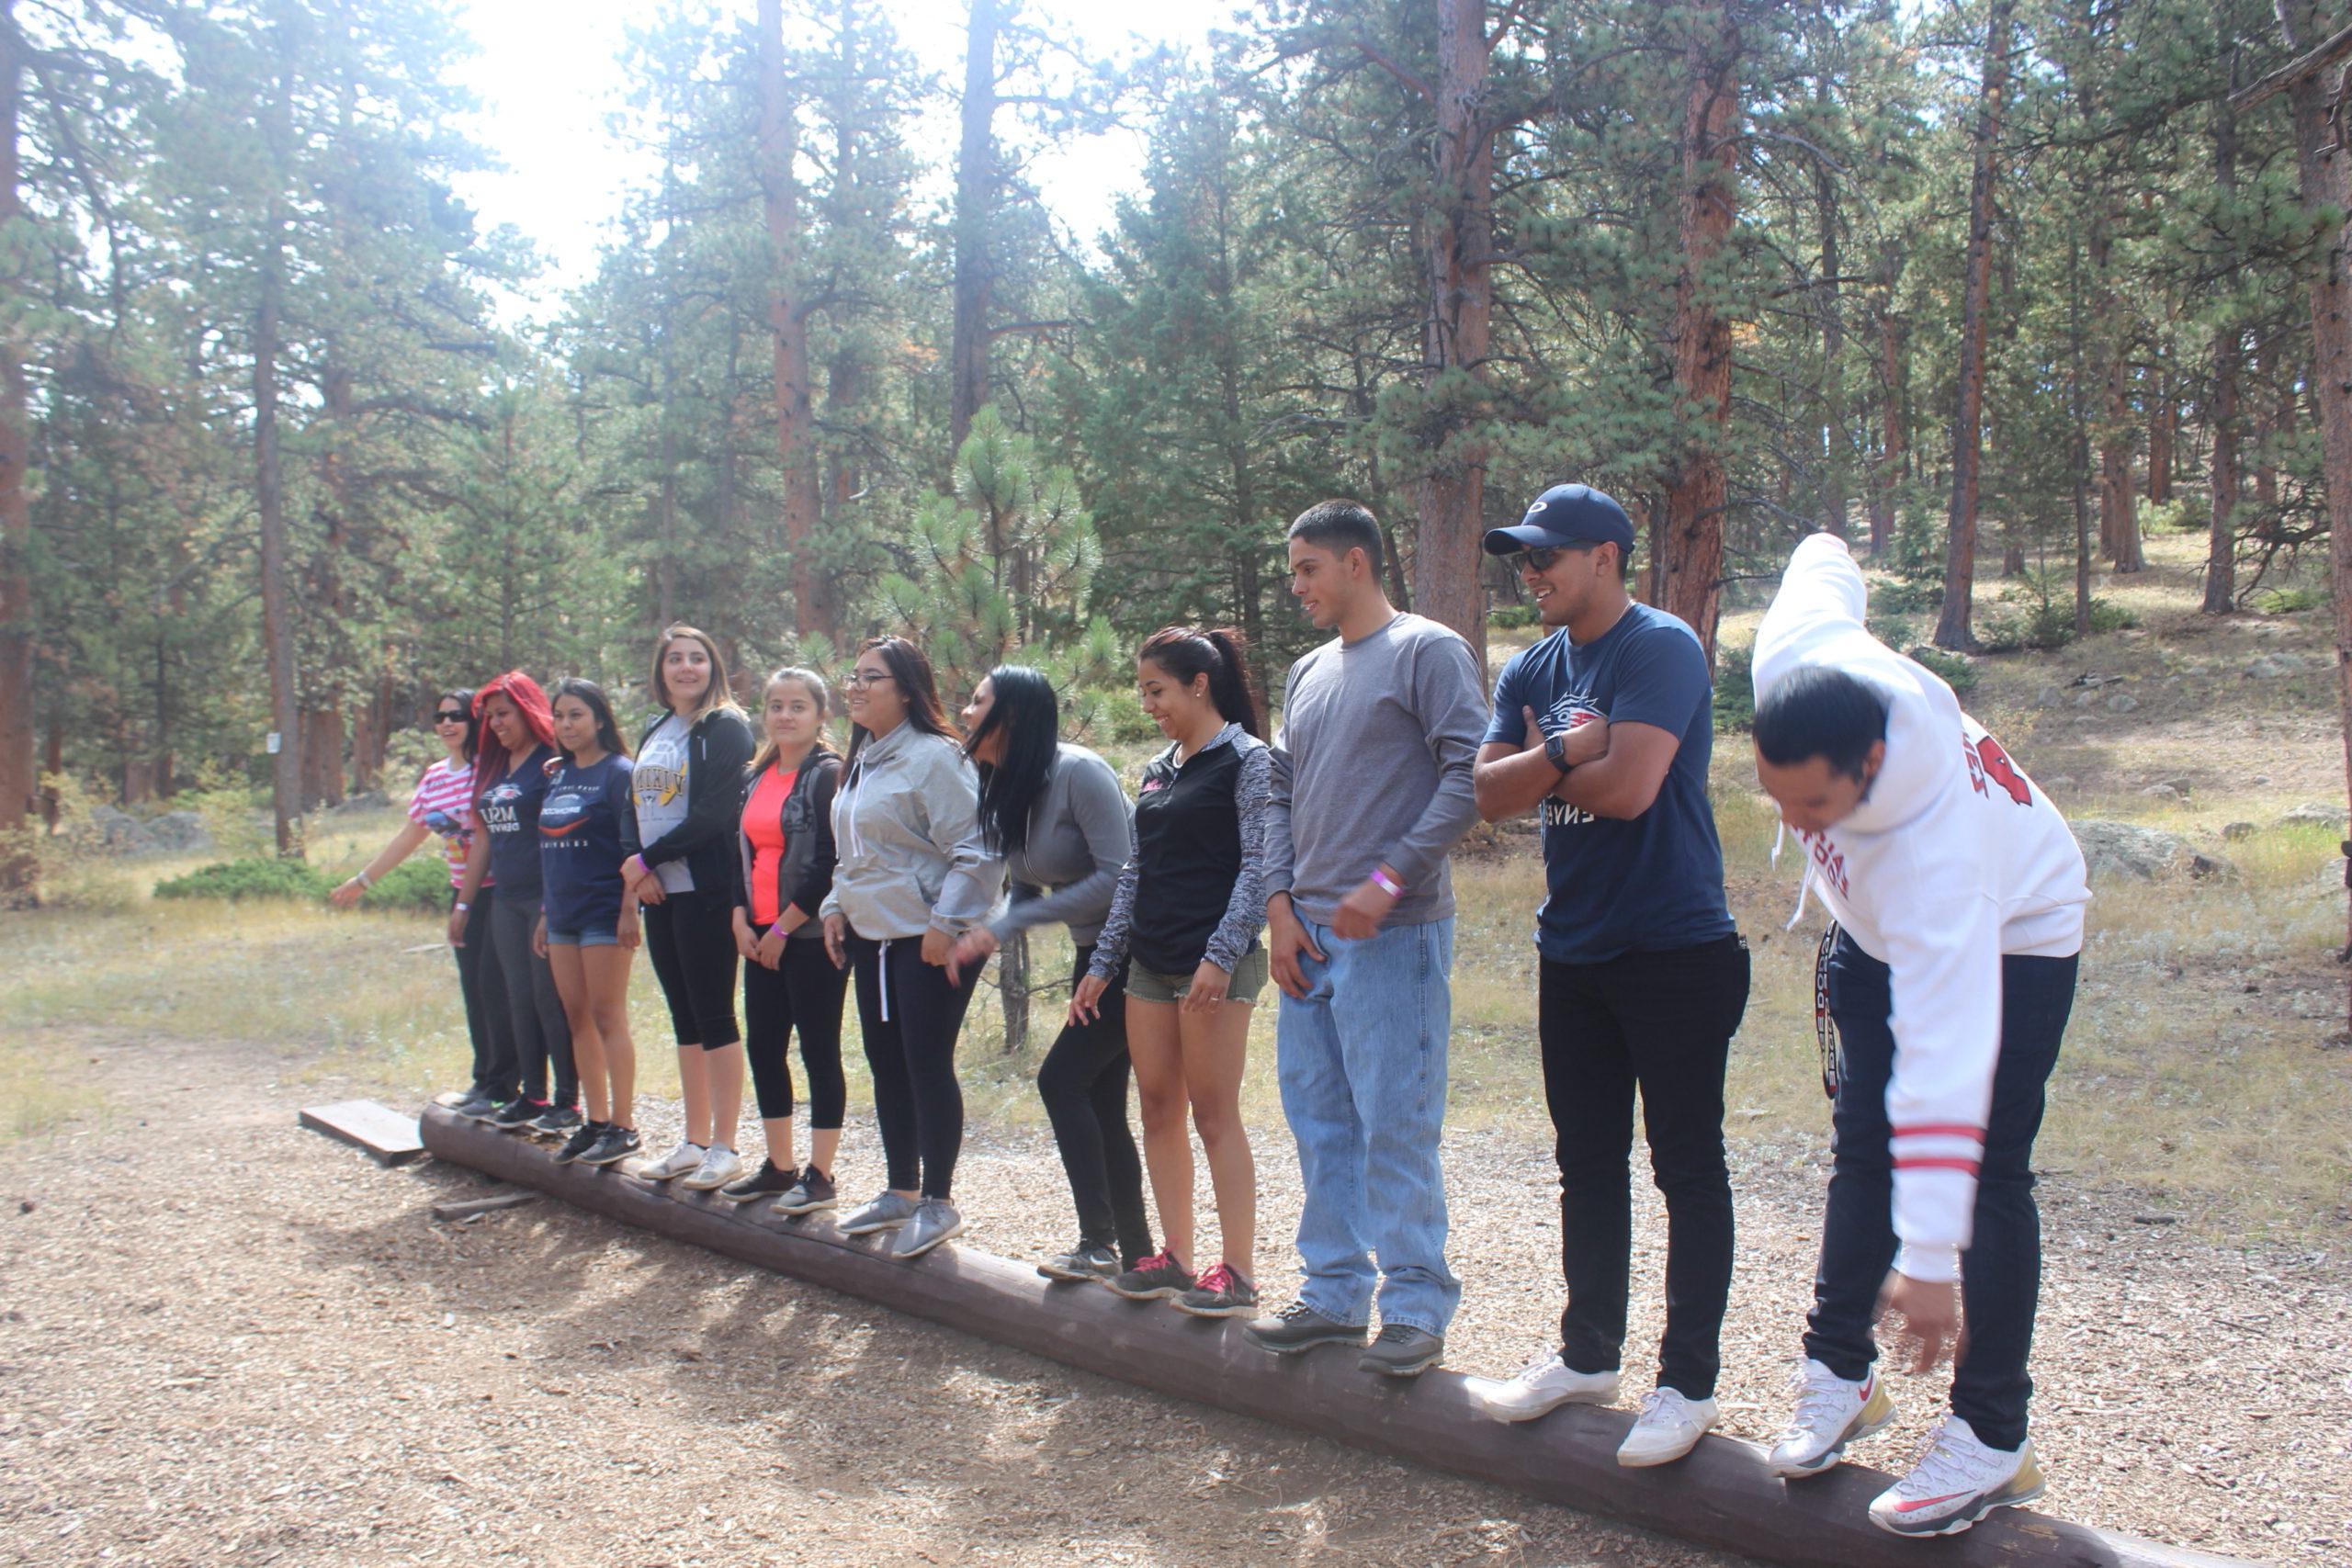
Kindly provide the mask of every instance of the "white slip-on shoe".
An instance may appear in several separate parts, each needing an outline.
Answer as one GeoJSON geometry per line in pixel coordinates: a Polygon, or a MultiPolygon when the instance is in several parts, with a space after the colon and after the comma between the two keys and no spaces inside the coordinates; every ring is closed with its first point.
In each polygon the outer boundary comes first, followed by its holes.
{"type": "Polygon", "coordinates": [[[1483,1413],[1497,1420],[1515,1423],[1534,1419],[1565,1404],[1611,1404],[1619,1397],[1620,1375],[1616,1371],[1588,1373],[1566,1369],[1559,1351],[1554,1350],[1532,1361],[1510,1380],[1471,1379],[1467,1388],[1472,1400],[1483,1413]]]}

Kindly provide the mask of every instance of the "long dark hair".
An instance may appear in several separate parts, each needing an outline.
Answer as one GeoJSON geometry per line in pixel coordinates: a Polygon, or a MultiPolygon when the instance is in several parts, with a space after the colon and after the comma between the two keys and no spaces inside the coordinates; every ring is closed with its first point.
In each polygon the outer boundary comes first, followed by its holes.
{"type": "Polygon", "coordinates": [[[1208,694],[1220,715],[1252,737],[1262,739],[1260,704],[1250,683],[1244,657],[1247,644],[1238,631],[1229,627],[1209,628],[1170,626],[1153,634],[1138,649],[1138,660],[1149,660],[1184,686],[1204,673],[1209,678],[1208,694]]]}
{"type": "Polygon", "coordinates": [[[1057,756],[1058,725],[1057,697],[1051,681],[1033,667],[1000,664],[986,676],[992,688],[992,705],[964,746],[970,757],[988,736],[1001,733],[1005,739],[1001,761],[979,764],[978,820],[988,845],[1001,855],[1023,852],[1029,840],[1032,812],[1046,785],[1057,756]]]}
{"type": "MultiPolygon", "coordinates": [[[[608,755],[628,756],[629,752],[622,738],[605,692],[597,682],[582,677],[566,677],[557,681],[550,697],[550,706],[566,696],[577,697],[588,707],[595,722],[597,743],[608,755]]],[[[566,749],[560,748],[566,761],[577,762],[577,759],[566,749]]]]}
{"type": "Polygon", "coordinates": [[[823,677],[814,670],[798,666],[786,666],[773,672],[763,685],[761,694],[763,716],[760,741],[746,773],[755,780],[777,761],[778,748],[764,733],[763,713],[768,693],[780,683],[792,682],[801,685],[811,696],[820,715],[820,723],[809,757],[831,754],[831,738],[822,721],[831,716],[830,690],[823,677]]]}
{"type": "Polygon", "coordinates": [[[479,750],[481,721],[474,707],[475,691],[471,688],[454,688],[442,691],[435,700],[436,712],[441,704],[455,702],[464,713],[465,732],[461,754],[463,761],[470,768],[476,761],[479,750]]]}
{"type": "MultiPolygon", "coordinates": [[[[904,637],[887,636],[869,638],[859,646],[858,656],[869,651],[879,653],[898,686],[905,705],[905,722],[923,733],[958,742],[960,737],[940,705],[933,667],[919,648],[904,637]]],[[[854,768],[863,748],[875,738],[863,725],[854,725],[848,761],[854,768]]]]}

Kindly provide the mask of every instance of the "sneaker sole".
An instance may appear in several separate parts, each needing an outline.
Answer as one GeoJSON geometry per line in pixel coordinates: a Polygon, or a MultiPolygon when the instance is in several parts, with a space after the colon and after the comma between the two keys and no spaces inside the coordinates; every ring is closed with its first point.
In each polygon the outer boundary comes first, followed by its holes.
{"type": "Polygon", "coordinates": [[[2046,1482],[2019,1494],[1981,1503],[1973,1511],[1951,1516],[1931,1527],[1910,1529],[1886,1521],[1874,1511],[1871,1514],[1871,1521],[1891,1534],[1908,1539],[1929,1539],[1963,1533],[1998,1508],[2022,1506],[2037,1500],[2046,1493],[2046,1482]]]}
{"type": "Polygon", "coordinates": [[[1846,1461],[1848,1449],[1853,1444],[1878,1434],[1893,1425],[1896,1414],[1891,1409],[1885,1416],[1860,1430],[1849,1433],[1824,1455],[1808,1464],[1768,1461],[1768,1472],[1775,1476],[1786,1480],[1803,1479],[1828,1472],[1846,1461]]]}
{"type": "Polygon", "coordinates": [[[1367,1355],[1359,1360],[1359,1370],[1398,1380],[1418,1377],[1439,1363],[1442,1354],[1442,1349],[1419,1360],[1410,1362],[1394,1362],[1367,1355]]]}
{"type": "Polygon", "coordinates": [[[960,1220],[956,1224],[934,1237],[923,1243],[922,1247],[908,1251],[895,1252],[891,1255],[894,1259],[908,1260],[922,1256],[944,1243],[963,1234],[965,1228],[960,1220]]]}
{"type": "Polygon", "coordinates": [[[780,1200],[773,1206],[774,1212],[787,1217],[801,1217],[837,1209],[837,1199],[828,1198],[796,1206],[786,1205],[780,1200]]]}
{"type": "Polygon", "coordinates": [[[587,1153],[578,1156],[575,1163],[586,1164],[601,1168],[607,1168],[633,1156],[639,1151],[623,1150],[610,1156],[593,1159],[587,1153]]]}
{"type": "Polygon", "coordinates": [[[1258,1314],[1261,1310],[1256,1303],[1218,1305],[1199,1305],[1186,1303],[1180,1299],[1172,1303],[1177,1310],[1189,1315],[1204,1318],[1223,1318],[1258,1314]]]}
{"type": "Polygon", "coordinates": [[[1036,1271],[1042,1278],[1059,1282],[1080,1283],[1100,1281],[1107,1286],[1112,1277],[1085,1270],[1058,1269],[1047,1264],[1036,1264],[1036,1271]]]}
{"type": "Polygon", "coordinates": [[[859,1237],[898,1230],[910,1222],[906,1217],[865,1224],[854,1228],[842,1226],[837,1233],[845,1236],[859,1237]]]}
{"type": "Polygon", "coordinates": [[[764,1189],[738,1192],[722,1186],[718,1190],[718,1195],[729,1201],[739,1203],[753,1202],[763,1199],[773,1199],[780,1195],[775,1189],[764,1189]]]}
{"type": "Polygon", "coordinates": [[[1538,1419],[1556,1409],[1572,1404],[1580,1404],[1605,1407],[1614,1404],[1618,1397],[1618,1392],[1612,1389],[1605,1396],[1599,1393],[1573,1393],[1529,1407],[1505,1405],[1481,1400],[1474,1393],[1473,1399],[1481,1413],[1495,1420],[1509,1424],[1518,1424],[1538,1419]]]}
{"type": "Polygon", "coordinates": [[[1313,1338],[1282,1343],[1272,1342],[1245,1329],[1245,1336],[1253,1346],[1268,1353],[1280,1356],[1297,1354],[1324,1346],[1341,1346],[1363,1349],[1368,1341],[1363,1335],[1351,1336],[1338,1333],[1318,1336],[1313,1338]]]}
{"type": "Polygon", "coordinates": [[[1657,1467],[1679,1461],[1695,1450],[1709,1428],[1702,1431],[1688,1447],[1677,1450],[1650,1455],[1630,1456],[1621,1450],[1617,1455],[1617,1463],[1622,1468],[1634,1469],[1657,1467]]]}
{"type": "Polygon", "coordinates": [[[1141,1291],[1124,1289],[1112,1280],[1104,1280],[1105,1287],[1119,1297],[1132,1302],[1144,1303],[1173,1299],[1193,1287],[1168,1286],[1141,1291]]]}
{"type": "Polygon", "coordinates": [[[707,1181],[698,1181],[690,1178],[680,1180],[679,1185],[685,1190],[699,1191],[710,1191],[718,1190],[730,1182],[739,1179],[736,1174],[729,1174],[724,1180],[707,1181]]]}

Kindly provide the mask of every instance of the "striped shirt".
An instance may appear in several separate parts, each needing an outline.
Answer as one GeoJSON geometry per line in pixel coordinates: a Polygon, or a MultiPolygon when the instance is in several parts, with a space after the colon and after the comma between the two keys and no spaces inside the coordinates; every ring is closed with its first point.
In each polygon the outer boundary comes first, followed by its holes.
{"type": "Polygon", "coordinates": [[[453,888],[461,885],[475,827],[471,806],[473,768],[469,764],[446,761],[429,765],[420,778],[408,810],[410,819],[440,835],[453,888]]]}

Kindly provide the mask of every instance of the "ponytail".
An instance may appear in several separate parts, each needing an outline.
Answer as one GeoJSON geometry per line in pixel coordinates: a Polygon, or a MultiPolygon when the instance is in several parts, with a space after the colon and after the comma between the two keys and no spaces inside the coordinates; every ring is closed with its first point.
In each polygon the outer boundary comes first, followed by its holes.
{"type": "Polygon", "coordinates": [[[1240,726],[1250,737],[1262,739],[1261,709],[1249,677],[1245,656],[1246,643],[1240,633],[1230,627],[1208,628],[1169,626],[1150,636],[1138,651],[1138,660],[1149,660],[1187,687],[1196,677],[1207,676],[1209,697],[1224,719],[1240,726]]]}

